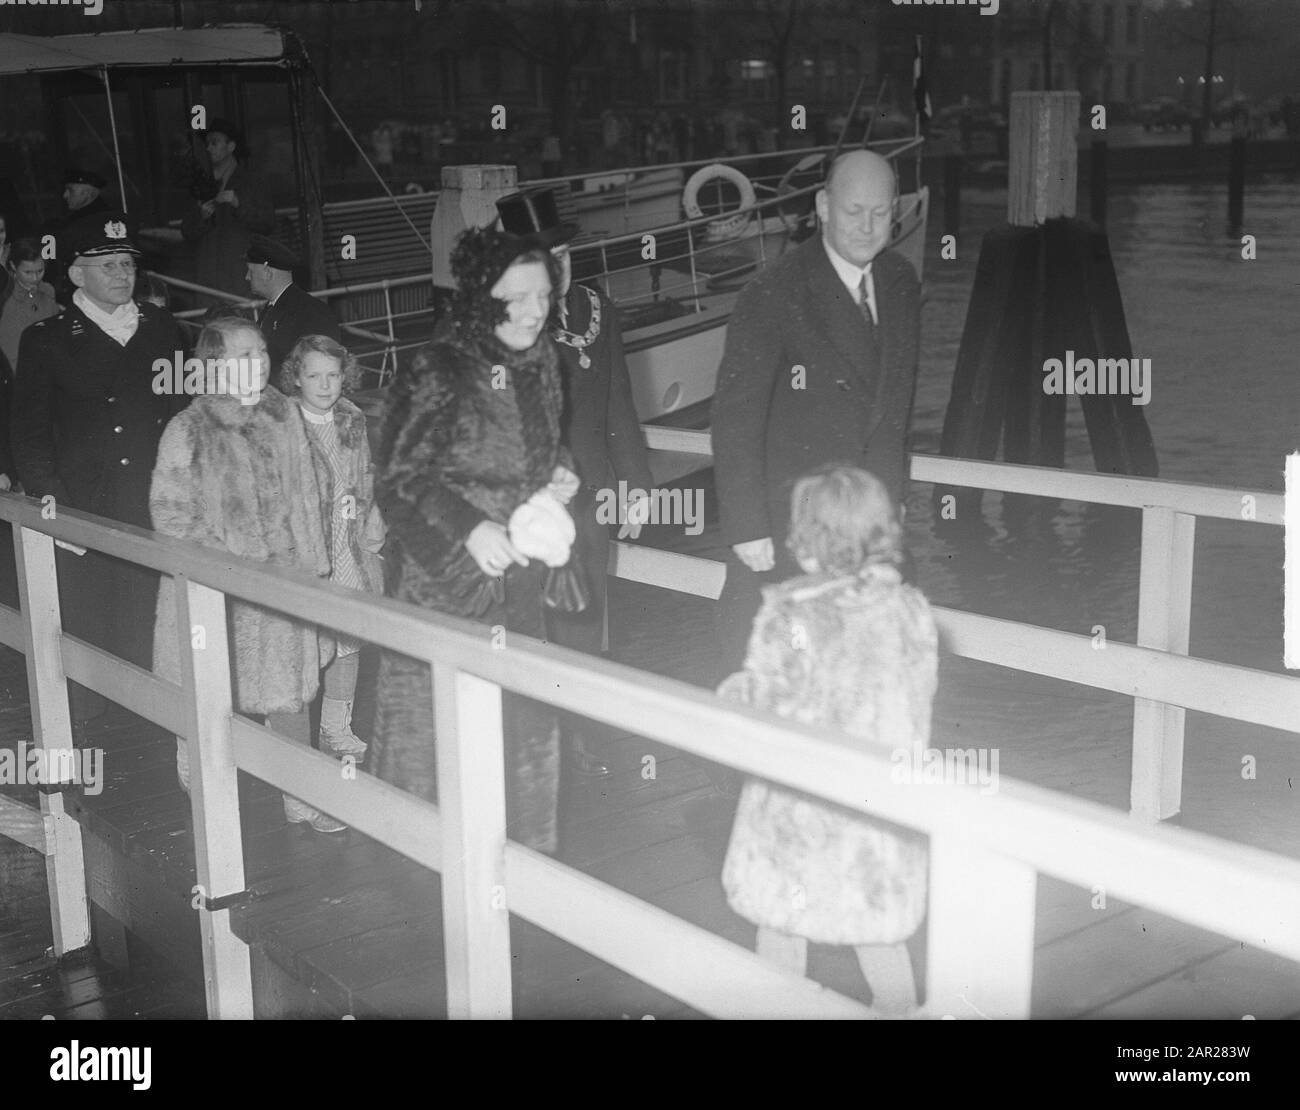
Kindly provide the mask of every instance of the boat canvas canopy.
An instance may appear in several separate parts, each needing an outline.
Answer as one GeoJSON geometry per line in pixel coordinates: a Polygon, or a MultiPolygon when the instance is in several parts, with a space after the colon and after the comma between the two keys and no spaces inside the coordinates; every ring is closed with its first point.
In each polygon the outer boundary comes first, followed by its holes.
{"type": "Polygon", "coordinates": [[[46,36],[0,33],[0,76],[115,67],[142,66],[259,64],[274,65],[287,63],[284,37],[280,29],[260,24],[235,24],[193,29],[160,28],[90,34],[46,36]]]}

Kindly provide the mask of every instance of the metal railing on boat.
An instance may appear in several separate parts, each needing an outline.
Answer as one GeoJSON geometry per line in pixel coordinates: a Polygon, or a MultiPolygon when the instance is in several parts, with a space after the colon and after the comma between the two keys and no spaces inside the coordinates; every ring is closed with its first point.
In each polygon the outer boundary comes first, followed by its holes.
{"type": "MultiPolygon", "coordinates": [[[[577,279],[597,282],[625,313],[672,301],[685,313],[702,313],[719,294],[734,296],[733,283],[760,269],[782,252],[797,221],[786,210],[810,201],[821,186],[818,182],[782,193],[769,189],[772,195],[725,217],[744,215],[743,224],[727,235],[714,234],[720,216],[716,213],[601,237],[574,247],[577,279]],[[600,262],[592,274],[583,269],[595,258],[600,262]]],[[[341,326],[350,343],[362,345],[357,355],[363,366],[377,376],[376,385],[383,387],[396,369],[400,354],[422,346],[427,334],[403,340],[398,335],[401,325],[431,318],[429,306],[395,309],[394,294],[413,304],[412,290],[432,290],[432,272],[344,284],[314,291],[312,295],[330,302],[359,297],[366,306],[377,298],[381,311],[357,316],[345,311],[341,326]]],[[[264,303],[160,273],[156,277],[171,287],[244,309],[264,303]]],[[[612,171],[587,176],[597,178],[622,178],[625,193],[638,175],[709,163],[692,162],[612,171]]],[[[887,156],[900,157],[920,149],[921,140],[905,139],[870,145],[887,156]]],[[[830,147],[815,147],[804,150],[773,152],[725,160],[728,165],[768,159],[829,152],[830,147]]],[[[918,192],[898,218],[904,228],[919,218],[924,204],[918,192]]],[[[176,319],[195,327],[207,309],[197,308],[175,312],[176,319]]],[[[547,179],[550,184],[572,179],[547,179]]]]}
{"type": "MultiPolygon", "coordinates": [[[[0,516],[14,526],[22,612],[0,607],[0,641],[26,654],[35,741],[44,748],[72,747],[65,681],[75,679],[194,744],[191,777],[197,882],[207,898],[199,909],[208,1009],[212,1017],[253,1016],[250,951],[231,931],[226,898],[245,890],[237,770],[292,793],[441,875],[448,1013],[460,1017],[506,1017],[511,1013],[511,912],[707,1014],[722,1016],[873,1016],[863,1005],[763,962],[752,952],[505,838],[501,690],[511,690],[858,811],[922,830],[931,837],[926,1014],[1028,1017],[1033,970],[1036,876],[1040,873],[1112,895],[1300,962],[1300,861],[1190,831],[1141,822],[1110,808],[1003,778],[997,794],[947,782],[917,788],[895,780],[887,755],[857,750],[851,740],[722,702],[697,688],[521,637],[499,650],[479,625],[437,615],[68,510],[48,521],[35,501],[4,494],[0,516]],[[225,613],[228,596],[315,621],[326,605],[334,629],[430,663],[435,694],[440,802],[436,807],[365,774],[344,778],[337,762],[238,716],[233,712],[225,613]],[[61,633],[54,554],[56,538],[177,576],[179,686],[61,633]],[[207,630],[202,648],[187,633],[197,625],[207,630]]],[[[914,479],[1140,507],[1144,511],[1140,643],[1091,652],[1088,638],[949,610],[937,612],[954,653],[1120,691],[1154,707],[1142,740],[1158,772],[1144,783],[1148,789],[1173,768],[1170,708],[1187,707],[1293,730],[1300,721],[1300,679],[1184,657],[1193,515],[1281,523],[1280,495],[915,456],[914,479]]],[[[0,831],[47,854],[56,951],[64,953],[89,941],[87,899],[79,830],[56,792],[42,794],[40,813],[0,797],[0,831]]],[[[722,565],[619,544],[610,565],[623,576],[716,597],[722,565]]]]}

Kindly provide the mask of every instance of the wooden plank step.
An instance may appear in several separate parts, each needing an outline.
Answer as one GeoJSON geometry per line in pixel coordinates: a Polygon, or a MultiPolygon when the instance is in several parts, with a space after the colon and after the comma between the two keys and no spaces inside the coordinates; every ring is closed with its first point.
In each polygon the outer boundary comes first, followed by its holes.
{"type": "Polygon", "coordinates": [[[594,878],[640,898],[651,900],[656,893],[708,876],[717,876],[721,861],[711,852],[703,849],[693,838],[684,837],[631,851],[602,862],[587,872],[594,878]]]}
{"type": "Polygon", "coordinates": [[[1185,967],[1170,976],[1098,1008],[1090,1016],[1109,1019],[1153,1018],[1240,1021],[1248,1014],[1259,1020],[1300,1017],[1300,968],[1295,963],[1262,950],[1237,943],[1222,953],[1185,967]]]}
{"type": "Polygon", "coordinates": [[[1036,949],[1031,1014],[1034,1018],[1055,1018],[1091,1015],[1112,1002],[1179,972],[1184,968],[1235,947],[1235,942],[1142,909],[1132,913],[1119,913],[1036,949]]]}
{"type": "Polygon", "coordinates": [[[1092,891],[1040,874],[1037,885],[1035,947],[1041,948],[1118,914],[1135,911],[1138,907],[1107,897],[1103,908],[1093,908],[1093,903],[1100,900],[1092,891]]]}

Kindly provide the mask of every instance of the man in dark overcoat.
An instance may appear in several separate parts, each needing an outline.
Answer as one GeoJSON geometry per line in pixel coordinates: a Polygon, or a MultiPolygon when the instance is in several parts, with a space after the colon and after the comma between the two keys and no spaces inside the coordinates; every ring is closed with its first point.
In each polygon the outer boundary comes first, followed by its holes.
{"type": "MultiPolygon", "coordinates": [[[[276,218],[270,191],[260,179],[244,166],[247,153],[243,136],[233,124],[224,119],[213,119],[203,135],[216,191],[211,198],[196,202],[182,222],[182,232],[187,241],[195,244],[195,277],[199,284],[233,294],[245,294],[245,257],[252,235],[273,233],[276,218]]],[[[205,304],[225,305],[224,301],[204,295],[199,299],[205,304]]]]}
{"type": "MultiPolygon", "coordinates": [[[[562,442],[569,447],[582,485],[570,505],[577,534],[575,550],[590,588],[590,605],[580,614],[550,612],[550,638],[564,646],[598,655],[603,653],[611,522],[597,517],[600,504],[618,507],[619,538],[636,538],[645,519],[652,479],[644,439],[635,410],[617,308],[599,289],[571,282],[570,244],[579,231],[577,225],[561,223],[552,190],[537,188],[500,199],[497,204],[504,230],[525,236],[552,251],[560,271],[550,334],[557,342],[565,391],[562,442]],[[627,490],[646,494],[634,505],[618,506],[619,483],[625,482],[627,490]]],[[[589,749],[588,723],[583,718],[566,717],[567,756],[575,772],[586,775],[608,775],[608,767],[589,749]]]]}
{"type": "MultiPolygon", "coordinates": [[[[13,387],[10,441],[18,477],[27,493],[57,510],[60,505],[149,529],[149,489],[159,440],[169,417],[183,405],[184,398],[154,392],[155,360],[184,358],[184,340],[178,325],[165,310],[132,301],[138,251],[128,238],[123,218],[111,213],[98,228],[70,247],[70,279],[77,288],[65,313],[28,327],[19,346],[22,371],[13,387]]],[[[91,551],[79,554],[60,548],[57,555],[63,629],[147,669],[151,667],[156,574],[91,551]]],[[[73,718],[83,722],[103,711],[103,700],[75,686],[73,697],[73,718]]]]}
{"type": "Polygon", "coordinates": [[[266,237],[254,236],[246,255],[248,282],[254,294],[267,300],[259,322],[271,358],[273,371],[277,372],[294,345],[305,335],[321,334],[340,342],[339,325],[330,307],[323,301],[312,296],[294,283],[292,272],[298,260],[289,248],[266,237]]]}
{"type": "Polygon", "coordinates": [[[749,632],[761,600],[760,585],[790,577],[799,571],[785,547],[793,481],[821,464],[838,461],[866,468],[882,481],[901,506],[909,468],[907,441],[918,365],[920,293],[918,277],[907,261],[887,247],[896,215],[897,187],[892,165],[875,153],[859,150],[840,156],[815,200],[822,231],[768,268],[742,291],[730,321],[712,408],[712,445],[724,540],[731,548],[726,586],[718,605],[721,677],[741,668],[749,632]]]}
{"type": "MultiPolygon", "coordinates": [[[[73,246],[95,230],[113,214],[113,210],[101,194],[106,185],[105,179],[96,172],[73,167],[65,170],[63,195],[65,211],[45,224],[40,231],[42,238],[47,235],[54,236],[54,255],[47,267],[46,278],[54,286],[56,298],[61,305],[67,305],[75,291],[68,274],[73,246]]],[[[128,237],[135,231],[134,223],[127,221],[128,237]]]]}

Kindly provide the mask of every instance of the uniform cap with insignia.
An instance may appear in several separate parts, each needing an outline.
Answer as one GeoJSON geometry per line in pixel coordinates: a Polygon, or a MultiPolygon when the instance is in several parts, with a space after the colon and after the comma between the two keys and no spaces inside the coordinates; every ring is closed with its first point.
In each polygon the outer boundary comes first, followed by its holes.
{"type": "Polygon", "coordinates": [[[266,236],[254,235],[246,254],[247,262],[256,265],[266,265],[278,270],[291,272],[298,266],[299,260],[296,254],[288,247],[266,236]]]}
{"type": "Polygon", "coordinates": [[[86,227],[68,247],[70,258],[91,257],[120,253],[143,254],[129,239],[125,215],[120,213],[106,213],[102,221],[98,220],[86,227]]]}
{"type": "Polygon", "coordinates": [[[64,175],[64,185],[85,184],[98,189],[103,189],[107,181],[97,173],[79,168],[68,168],[64,175]]]}

